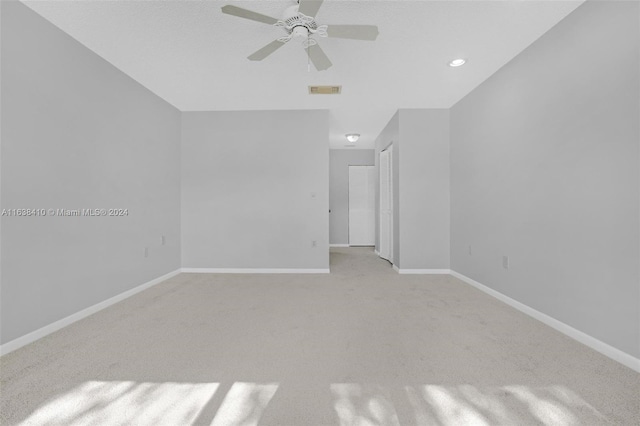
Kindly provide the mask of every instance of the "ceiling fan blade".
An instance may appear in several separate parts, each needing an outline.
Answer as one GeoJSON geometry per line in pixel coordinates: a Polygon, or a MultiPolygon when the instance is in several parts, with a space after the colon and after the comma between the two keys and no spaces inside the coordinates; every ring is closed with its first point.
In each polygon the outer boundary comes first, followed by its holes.
{"type": "Polygon", "coordinates": [[[329,25],[327,29],[328,38],[329,37],[362,40],[370,40],[372,41],[376,39],[379,33],[377,26],[373,25],[329,25]]]}
{"type": "Polygon", "coordinates": [[[323,2],[323,0],[300,0],[299,5],[298,12],[311,17],[315,17],[317,13],[323,2]]]}
{"type": "Polygon", "coordinates": [[[308,54],[310,59],[318,71],[326,70],[332,66],[331,62],[319,45],[315,44],[307,48],[308,54]]]}
{"type": "Polygon", "coordinates": [[[278,49],[284,45],[285,43],[276,40],[273,41],[262,48],[250,55],[247,59],[254,61],[260,61],[264,59],[273,53],[278,49]]]}
{"type": "Polygon", "coordinates": [[[232,5],[226,5],[221,8],[223,13],[243,18],[265,23],[271,25],[275,24],[277,21],[276,19],[268,16],[232,5]]]}

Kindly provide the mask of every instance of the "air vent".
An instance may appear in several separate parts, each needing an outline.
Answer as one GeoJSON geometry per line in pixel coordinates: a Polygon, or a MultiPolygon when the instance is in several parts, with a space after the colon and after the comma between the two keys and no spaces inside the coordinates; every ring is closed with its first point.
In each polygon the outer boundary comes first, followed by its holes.
{"type": "Polygon", "coordinates": [[[315,95],[318,94],[340,94],[341,92],[341,86],[309,86],[309,94],[315,95]]]}

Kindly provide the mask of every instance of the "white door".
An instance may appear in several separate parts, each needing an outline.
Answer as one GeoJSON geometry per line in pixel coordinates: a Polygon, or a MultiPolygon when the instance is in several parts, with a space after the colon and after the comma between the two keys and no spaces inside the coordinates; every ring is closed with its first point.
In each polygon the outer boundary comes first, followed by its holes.
{"type": "Polygon", "coordinates": [[[349,166],[349,245],[354,246],[371,246],[375,245],[375,166],[349,166]]]}
{"type": "Polygon", "coordinates": [[[380,246],[379,254],[381,258],[391,261],[393,261],[393,201],[392,166],[392,159],[391,146],[380,153],[379,161],[380,197],[379,226],[380,238],[379,242],[380,246]]]}

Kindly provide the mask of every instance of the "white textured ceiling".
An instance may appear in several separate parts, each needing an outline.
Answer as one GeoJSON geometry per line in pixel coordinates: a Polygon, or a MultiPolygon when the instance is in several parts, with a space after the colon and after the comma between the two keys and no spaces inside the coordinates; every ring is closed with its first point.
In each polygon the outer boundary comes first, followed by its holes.
{"type": "Polygon", "coordinates": [[[381,34],[375,42],[335,39],[320,39],[320,44],[333,63],[333,67],[326,71],[308,70],[306,53],[295,41],[284,46],[262,62],[248,61],[247,56],[283,34],[281,29],[221,13],[221,5],[232,4],[278,18],[292,4],[291,0],[231,1],[194,0],[147,1],[39,1],[23,0],[28,6],[149,89],[182,111],[287,109],[330,109],[330,145],[335,148],[345,147],[344,133],[362,133],[358,147],[372,147],[375,139],[397,108],[449,108],[577,7],[583,1],[453,1],[363,1],[326,0],[316,17],[319,24],[376,24],[381,34]],[[342,95],[309,96],[307,88],[311,84],[342,84],[342,95]],[[448,61],[459,57],[467,58],[468,63],[460,68],[449,68],[448,61]]]}

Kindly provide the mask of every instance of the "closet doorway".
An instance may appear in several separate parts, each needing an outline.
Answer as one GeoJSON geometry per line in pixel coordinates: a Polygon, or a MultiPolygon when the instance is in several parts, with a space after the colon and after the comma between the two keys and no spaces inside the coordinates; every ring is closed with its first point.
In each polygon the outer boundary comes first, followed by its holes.
{"type": "Polygon", "coordinates": [[[392,152],[392,147],[391,145],[384,150],[380,152],[379,161],[379,186],[380,190],[379,231],[380,239],[379,256],[393,263],[393,193],[392,152]]]}

